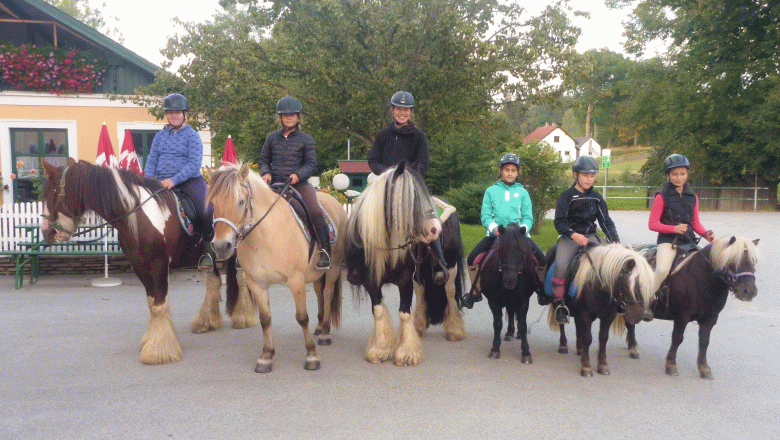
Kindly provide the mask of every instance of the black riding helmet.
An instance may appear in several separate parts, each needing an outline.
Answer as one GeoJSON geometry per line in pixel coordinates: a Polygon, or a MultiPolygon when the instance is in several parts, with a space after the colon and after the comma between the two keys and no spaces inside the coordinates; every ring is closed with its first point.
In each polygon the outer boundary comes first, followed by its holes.
{"type": "Polygon", "coordinates": [[[402,91],[397,91],[391,98],[391,105],[400,107],[409,108],[413,108],[415,105],[415,100],[412,94],[408,92],[402,91]]]}
{"type": "Polygon", "coordinates": [[[280,99],[277,104],[276,109],[278,114],[302,114],[302,105],[299,100],[293,97],[288,95],[280,99]]]}
{"type": "Polygon", "coordinates": [[[164,98],[163,104],[163,108],[165,112],[172,111],[189,111],[189,103],[186,97],[179,93],[175,93],[169,95],[164,98]]]}
{"type": "Polygon", "coordinates": [[[663,166],[664,172],[668,174],[673,168],[681,167],[685,167],[690,170],[690,163],[688,159],[684,155],[680,154],[672,154],[665,159],[663,166]]]}
{"type": "Polygon", "coordinates": [[[594,158],[590,156],[583,155],[577,158],[573,163],[572,167],[572,171],[580,173],[598,173],[599,169],[598,164],[594,158]]]}
{"type": "Polygon", "coordinates": [[[519,171],[521,163],[521,161],[517,154],[511,153],[505,153],[499,161],[499,169],[501,169],[504,165],[509,164],[515,164],[519,171]]]}

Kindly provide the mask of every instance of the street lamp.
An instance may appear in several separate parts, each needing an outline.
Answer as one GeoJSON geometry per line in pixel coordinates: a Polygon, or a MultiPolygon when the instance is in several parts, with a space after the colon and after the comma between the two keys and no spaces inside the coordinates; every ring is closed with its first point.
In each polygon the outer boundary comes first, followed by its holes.
{"type": "Polygon", "coordinates": [[[349,177],[343,173],[339,173],[333,177],[332,183],[335,189],[342,191],[346,190],[349,186],[349,177]]]}

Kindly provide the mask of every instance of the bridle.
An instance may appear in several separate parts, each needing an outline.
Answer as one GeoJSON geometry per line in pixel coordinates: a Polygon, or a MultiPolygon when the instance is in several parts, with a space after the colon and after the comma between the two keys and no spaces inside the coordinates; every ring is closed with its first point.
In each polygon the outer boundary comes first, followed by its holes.
{"type": "Polygon", "coordinates": [[[235,247],[237,247],[268,215],[274,206],[288,189],[291,181],[289,177],[285,182],[277,197],[258,221],[254,223],[254,211],[253,196],[251,186],[245,181],[241,183],[241,187],[246,189],[248,201],[245,205],[243,214],[241,218],[242,221],[247,218],[247,212],[249,220],[239,229],[233,222],[228,219],[220,217],[213,220],[213,227],[218,223],[224,223],[232,228],[236,235],[235,247]]]}

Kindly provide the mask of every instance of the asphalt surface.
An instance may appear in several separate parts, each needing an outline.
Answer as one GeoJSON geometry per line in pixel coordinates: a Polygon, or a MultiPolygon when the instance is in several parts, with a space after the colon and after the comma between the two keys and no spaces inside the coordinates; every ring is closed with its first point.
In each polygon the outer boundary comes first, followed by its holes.
{"type": "MultiPolygon", "coordinates": [[[[700,380],[696,366],[697,326],[691,323],[678,353],[679,377],[664,375],[664,359],[670,343],[671,322],[657,320],[637,326],[641,360],[630,359],[622,337],[612,336],[607,347],[611,376],[580,377],[578,357],[574,353],[574,327],[568,326],[570,355],[557,354],[557,335],[546,327],[546,311],[534,303],[529,314],[532,365],[520,364],[519,341],[503,342],[501,359],[487,359],[492,339],[492,319],[485,301],[464,312],[468,337],[458,342],[445,341],[442,327],[432,327],[423,337],[424,360],[414,367],[367,363],[362,357],[373,323],[368,300],[355,301],[346,287],[342,328],[333,332],[333,346],[317,347],[323,363],[319,371],[305,371],[302,335],[294,317],[293,301],[286,287],[273,288],[271,298],[276,354],[272,373],[258,375],[253,370],[262,346],[260,328],[234,330],[227,324],[216,332],[197,335],[189,332],[189,323],[202,301],[205,287],[198,273],[180,270],[171,277],[170,305],[185,357],[180,362],[158,366],[140,364],[138,348],[148,320],[148,309],[140,282],[132,275],[119,275],[125,283],[117,288],[93,288],[84,276],[43,277],[36,285],[13,290],[13,276],[0,276],[0,318],[3,347],[0,357],[0,439],[147,439],[256,438],[269,439],[482,438],[607,438],[611,439],[700,438],[719,439],[780,438],[780,384],[778,258],[780,213],[702,213],[702,222],[718,235],[735,234],[761,239],[763,259],[757,273],[758,297],[746,304],[731,296],[713,331],[708,358],[715,380],[700,380]]],[[[654,235],[646,229],[647,212],[613,212],[623,243],[653,243],[654,235]]],[[[394,288],[386,288],[386,299],[396,329],[398,297],[394,288]]],[[[313,293],[309,300],[310,317],[317,316],[313,293]]]]}

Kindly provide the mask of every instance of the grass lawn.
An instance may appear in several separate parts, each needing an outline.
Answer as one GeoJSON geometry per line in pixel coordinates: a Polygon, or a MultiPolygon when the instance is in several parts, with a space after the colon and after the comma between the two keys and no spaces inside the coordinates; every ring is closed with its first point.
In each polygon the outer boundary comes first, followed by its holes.
{"type": "MultiPolygon", "coordinates": [[[[461,223],[460,227],[462,240],[464,245],[464,256],[467,256],[476,245],[485,235],[485,229],[480,225],[472,225],[461,223]]],[[[558,236],[551,219],[545,219],[540,232],[538,235],[532,235],[532,237],[542,250],[546,252],[549,248],[557,242],[558,236]]]]}

